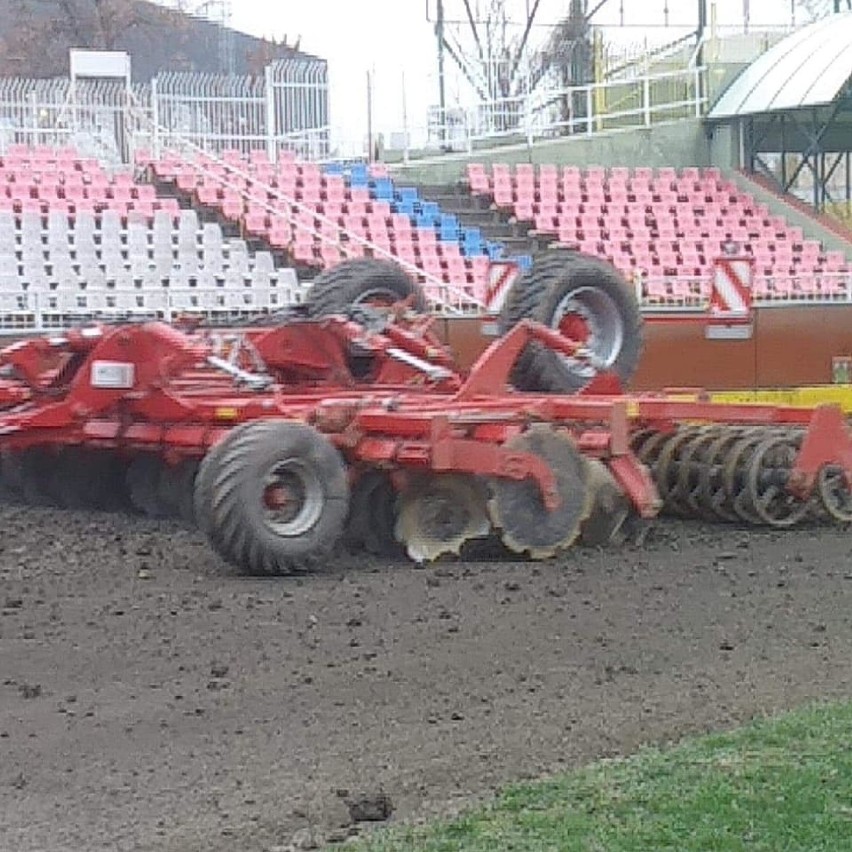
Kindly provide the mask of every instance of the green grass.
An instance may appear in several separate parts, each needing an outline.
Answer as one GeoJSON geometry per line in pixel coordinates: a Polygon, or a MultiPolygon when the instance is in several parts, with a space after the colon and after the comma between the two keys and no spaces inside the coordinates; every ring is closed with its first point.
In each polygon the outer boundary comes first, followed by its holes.
{"type": "Polygon", "coordinates": [[[754,723],[732,733],[695,738],[669,750],[647,749],[628,759],[603,762],[547,781],[511,786],[490,805],[455,820],[426,827],[380,832],[351,847],[360,852],[516,852],[527,849],[536,852],[635,852],[653,850],[732,852],[736,850],[831,852],[852,851],[852,705],[848,704],[821,706],[754,723]]]}

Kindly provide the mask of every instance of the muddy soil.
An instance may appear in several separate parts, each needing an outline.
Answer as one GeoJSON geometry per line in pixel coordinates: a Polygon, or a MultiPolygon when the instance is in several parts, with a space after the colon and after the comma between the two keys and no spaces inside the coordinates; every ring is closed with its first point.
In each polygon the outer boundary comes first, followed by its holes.
{"type": "Polygon", "coordinates": [[[34,852],[137,850],[201,852],[286,848],[295,834],[342,838],[352,830],[349,802],[384,791],[393,803],[393,821],[450,812],[504,784],[705,730],[727,727],[817,698],[852,697],[852,539],[843,531],[752,532],[673,522],[659,523],[644,545],[607,552],[579,550],[551,565],[505,562],[450,563],[426,569],[345,557],[316,577],[261,580],[238,577],[214,559],[199,536],[170,523],[5,506],[0,513],[0,849],[34,852]]]}

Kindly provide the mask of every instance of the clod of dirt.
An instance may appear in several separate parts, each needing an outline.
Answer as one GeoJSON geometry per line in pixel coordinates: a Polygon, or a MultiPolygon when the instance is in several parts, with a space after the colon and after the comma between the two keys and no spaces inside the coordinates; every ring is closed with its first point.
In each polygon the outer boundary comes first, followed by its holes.
{"type": "Polygon", "coordinates": [[[211,677],[220,679],[226,677],[229,671],[229,666],[221,663],[212,663],[210,670],[211,677]]]}
{"type": "Polygon", "coordinates": [[[40,697],[42,694],[42,688],[40,684],[31,684],[23,683],[19,685],[19,694],[25,699],[34,699],[40,697]]]}
{"type": "Polygon", "coordinates": [[[391,798],[385,793],[380,791],[372,794],[363,794],[350,798],[346,802],[353,822],[376,822],[388,820],[393,811],[393,804],[391,798]]]}
{"type": "Polygon", "coordinates": [[[9,609],[18,609],[22,608],[23,604],[23,599],[19,597],[7,597],[4,604],[4,608],[9,609]]]}

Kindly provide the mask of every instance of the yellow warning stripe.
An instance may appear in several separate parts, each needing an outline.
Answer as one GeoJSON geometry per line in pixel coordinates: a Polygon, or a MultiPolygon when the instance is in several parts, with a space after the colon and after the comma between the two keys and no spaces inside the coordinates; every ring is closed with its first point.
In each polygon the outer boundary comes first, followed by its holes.
{"type": "MultiPolygon", "coordinates": [[[[852,414],[852,385],[838,385],[809,386],[793,388],[727,391],[708,392],[703,398],[711,402],[733,404],[752,404],[775,405],[799,408],[812,408],[822,404],[830,404],[839,405],[845,414],[852,414]]],[[[673,394],[666,399],[682,401],[694,400],[698,397],[693,394],[673,394]]]]}

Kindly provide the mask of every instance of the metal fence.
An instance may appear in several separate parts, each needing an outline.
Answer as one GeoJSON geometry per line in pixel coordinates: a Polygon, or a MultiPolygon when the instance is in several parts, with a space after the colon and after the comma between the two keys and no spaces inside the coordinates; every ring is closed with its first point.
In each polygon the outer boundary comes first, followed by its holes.
{"type": "MultiPolygon", "coordinates": [[[[647,127],[680,119],[701,117],[707,103],[705,80],[708,70],[702,66],[608,81],[589,85],[561,87],[540,86],[525,95],[480,102],[470,109],[452,108],[443,113],[433,111],[426,129],[426,143],[420,149],[408,144],[403,152],[405,160],[433,155],[437,149],[469,152],[484,150],[495,145],[518,144],[531,145],[538,141],[622,129],[647,127]]],[[[404,139],[418,139],[418,127],[406,127],[404,139]]]]}
{"type": "Polygon", "coordinates": [[[163,73],[149,84],[127,87],[123,82],[104,80],[37,80],[0,78],[0,152],[12,144],[45,145],[73,144],[78,150],[107,162],[129,162],[136,147],[157,147],[161,142],[158,132],[184,138],[211,152],[266,147],[273,158],[282,150],[292,150],[305,159],[320,160],[330,157],[330,141],[327,64],[320,60],[287,59],[270,64],[262,76],[213,75],[192,73],[163,73]],[[148,137],[141,130],[148,125],[159,129],[148,137]]]}
{"type": "MultiPolygon", "coordinates": [[[[320,160],[330,157],[330,139],[327,66],[325,62],[287,59],[268,65],[262,77],[242,77],[230,75],[164,74],[152,81],[149,99],[153,125],[166,135],[180,137],[208,151],[239,150],[244,153],[256,148],[266,148],[273,162],[282,150],[293,151],[303,159],[320,160]]],[[[163,141],[156,136],[152,142],[155,147],[163,141]]]]}
{"type": "Polygon", "coordinates": [[[106,80],[73,82],[69,79],[37,80],[14,78],[0,78],[0,151],[12,144],[43,145],[73,145],[83,152],[107,161],[121,161],[126,153],[125,114],[132,95],[122,83],[106,80]]]}

